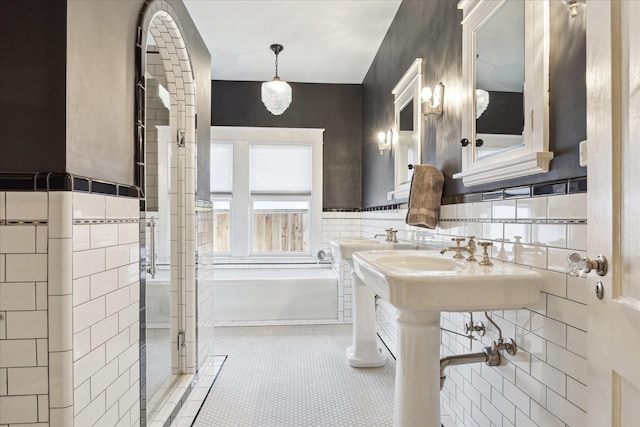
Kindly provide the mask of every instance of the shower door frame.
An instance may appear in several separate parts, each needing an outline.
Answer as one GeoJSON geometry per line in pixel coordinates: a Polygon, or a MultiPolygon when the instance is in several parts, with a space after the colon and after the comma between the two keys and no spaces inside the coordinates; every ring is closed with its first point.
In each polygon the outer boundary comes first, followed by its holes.
{"type": "MultiPolygon", "coordinates": [[[[181,374],[170,392],[171,398],[161,411],[164,415],[166,407],[171,406],[169,419],[177,414],[184,396],[190,389],[187,385],[191,383],[198,365],[196,334],[197,293],[195,275],[196,226],[195,222],[196,106],[195,78],[188,50],[182,36],[184,32],[175,12],[166,0],[148,0],[143,6],[136,31],[135,61],[136,73],[135,89],[134,170],[135,181],[140,191],[140,249],[140,374],[141,426],[149,424],[149,415],[146,411],[146,263],[146,247],[145,230],[146,226],[145,173],[146,78],[145,80],[147,34],[154,27],[161,29],[162,37],[154,37],[166,66],[168,91],[178,99],[179,122],[175,145],[178,179],[174,199],[176,200],[177,248],[171,258],[177,261],[177,281],[180,290],[177,311],[179,315],[179,330],[183,333],[178,355],[178,364],[181,374]],[[167,45],[173,45],[169,52],[167,45]]],[[[178,346],[177,337],[172,337],[173,345],[178,346]]]]}

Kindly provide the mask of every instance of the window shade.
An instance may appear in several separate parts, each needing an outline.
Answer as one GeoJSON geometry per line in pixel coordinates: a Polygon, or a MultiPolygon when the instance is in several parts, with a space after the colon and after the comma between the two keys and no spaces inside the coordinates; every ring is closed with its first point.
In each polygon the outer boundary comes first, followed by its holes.
{"type": "Polygon", "coordinates": [[[250,189],[251,193],[273,194],[278,193],[303,194],[310,194],[312,189],[312,147],[308,145],[286,145],[252,144],[250,148],[250,189]]]}
{"type": "Polygon", "coordinates": [[[210,187],[211,193],[224,193],[228,194],[232,193],[233,179],[233,143],[211,143],[211,164],[210,187]]]}

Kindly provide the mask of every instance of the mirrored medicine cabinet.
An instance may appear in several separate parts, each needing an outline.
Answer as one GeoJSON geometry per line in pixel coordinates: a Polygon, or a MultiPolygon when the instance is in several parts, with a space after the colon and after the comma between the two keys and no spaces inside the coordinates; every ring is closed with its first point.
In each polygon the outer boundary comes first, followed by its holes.
{"type": "Polygon", "coordinates": [[[388,199],[406,199],[409,194],[409,189],[413,170],[408,166],[421,162],[422,120],[421,106],[422,74],[422,58],[417,58],[392,90],[394,97],[393,153],[394,159],[394,190],[388,194],[388,199]]]}
{"type": "Polygon", "coordinates": [[[548,82],[549,8],[548,1],[532,0],[462,0],[457,6],[464,11],[463,25],[463,86],[464,100],[462,130],[462,171],[452,176],[462,179],[465,187],[540,173],[548,172],[553,153],[549,151],[548,134],[548,82]]]}

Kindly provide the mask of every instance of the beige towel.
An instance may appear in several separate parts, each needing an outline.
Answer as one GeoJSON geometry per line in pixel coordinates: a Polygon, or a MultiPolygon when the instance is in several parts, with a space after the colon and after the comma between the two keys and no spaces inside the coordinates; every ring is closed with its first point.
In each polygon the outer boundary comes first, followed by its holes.
{"type": "Polygon", "coordinates": [[[441,171],[432,165],[415,165],[410,188],[408,207],[408,211],[406,219],[407,224],[426,228],[435,229],[438,219],[442,193],[444,182],[444,177],[441,171]]]}

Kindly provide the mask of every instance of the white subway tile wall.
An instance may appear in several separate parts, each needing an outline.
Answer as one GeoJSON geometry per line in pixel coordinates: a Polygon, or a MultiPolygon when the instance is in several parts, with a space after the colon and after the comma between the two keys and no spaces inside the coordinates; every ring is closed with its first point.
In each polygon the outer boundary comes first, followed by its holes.
{"type": "MultiPolygon", "coordinates": [[[[63,383],[69,383],[71,387],[62,387],[61,391],[67,395],[62,403],[73,406],[73,421],[75,425],[115,425],[119,423],[134,425],[139,421],[139,365],[138,361],[139,343],[139,279],[138,275],[139,255],[138,241],[139,229],[139,215],[138,200],[93,194],[73,193],[72,197],[74,221],[68,247],[74,251],[68,255],[72,260],[69,281],[72,285],[67,301],[56,301],[55,304],[69,304],[68,312],[73,314],[73,318],[63,320],[70,325],[63,330],[72,331],[73,336],[59,338],[58,348],[64,355],[60,376],[63,383]]],[[[62,298],[50,296],[50,312],[53,308],[52,298],[62,298]]],[[[56,336],[51,333],[50,342],[56,336]]]]}
{"type": "Polygon", "coordinates": [[[56,302],[53,307],[47,300],[48,286],[48,237],[49,201],[47,192],[0,192],[0,261],[0,425],[46,425],[49,421],[49,397],[53,390],[49,367],[49,324],[60,314],[56,302]]]}
{"type": "MultiPolygon", "coordinates": [[[[520,349],[514,357],[506,355],[507,365],[493,368],[478,364],[447,368],[447,381],[441,395],[443,406],[458,426],[582,426],[585,422],[587,310],[586,279],[569,277],[566,273],[566,254],[576,251],[583,255],[586,248],[586,194],[576,194],[442,206],[439,223],[435,231],[405,225],[406,209],[361,212],[361,237],[369,237],[389,227],[398,228],[398,239],[434,247],[449,246],[451,238],[475,235],[480,239],[493,241],[492,257],[536,269],[545,276],[540,302],[524,309],[492,312],[492,317],[501,328],[504,335],[515,339],[520,349]]],[[[441,350],[442,355],[467,353],[480,350],[497,338],[497,333],[486,320],[483,313],[474,313],[474,320],[482,320],[488,327],[487,334],[471,346],[469,339],[443,332],[441,350]]],[[[379,300],[377,311],[378,333],[395,354],[395,309],[388,304],[379,300]]],[[[469,321],[469,313],[442,313],[440,326],[464,334],[464,324],[469,321]]]]}
{"type": "Polygon", "coordinates": [[[205,364],[208,357],[214,354],[213,349],[213,327],[214,323],[213,300],[213,252],[214,248],[213,227],[213,212],[212,208],[200,208],[196,211],[197,221],[197,236],[198,258],[197,278],[198,282],[198,323],[197,327],[198,341],[198,363],[201,368],[205,364]]]}
{"type": "Polygon", "coordinates": [[[361,235],[360,224],[361,212],[323,212],[323,219],[322,226],[323,240],[322,245],[324,252],[332,254],[332,266],[338,277],[338,322],[351,322],[353,317],[353,283],[351,273],[351,269],[346,261],[342,260],[338,252],[332,252],[330,241],[345,238],[359,238],[361,235]]]}

